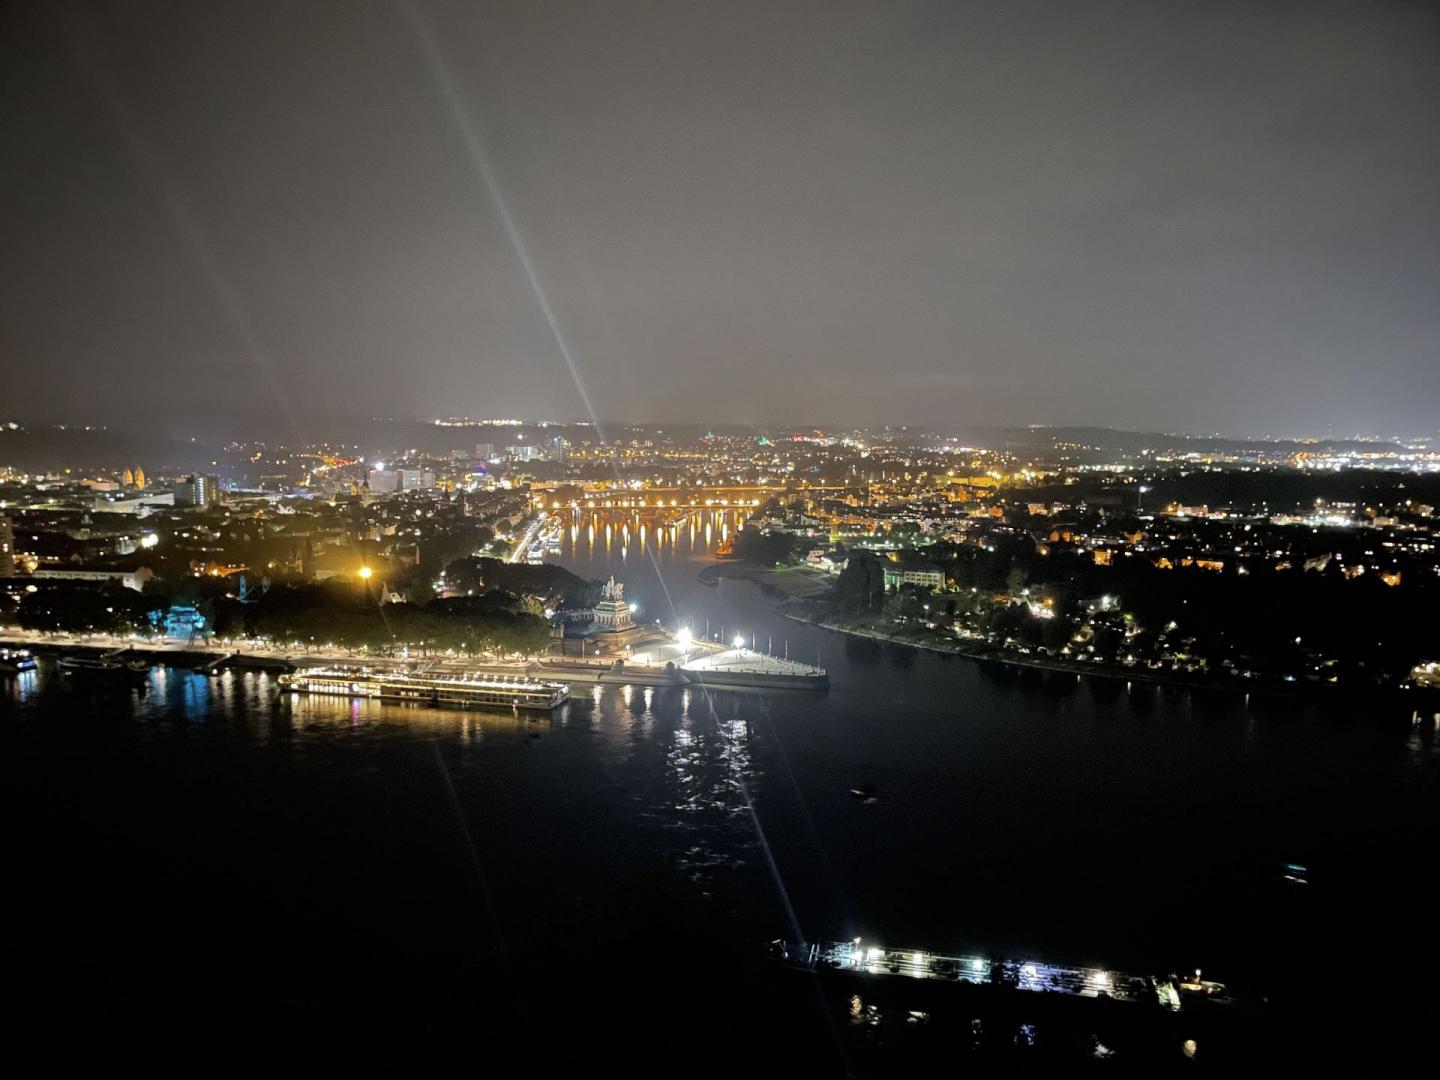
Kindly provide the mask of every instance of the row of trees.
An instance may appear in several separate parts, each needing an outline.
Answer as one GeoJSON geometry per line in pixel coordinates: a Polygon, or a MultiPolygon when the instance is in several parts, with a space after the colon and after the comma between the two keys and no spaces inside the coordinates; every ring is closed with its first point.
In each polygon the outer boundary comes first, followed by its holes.
{"type": "MultiPolygon", "coordinates": [[[[386,650],[403,647],[423,653],[451,650],[468,653],[515,653],[534,655],[548,650],[549,623],[542,615],[526,609],[525,599],[496,590],[477,596],[433,600],[426,604],[380,604],[374,595],[349,583],[273,587],[244,604],[233,598],[210,596],[199,599],[199,608],[216,636],[258,638],[296,647],[333,644],[341,647],[386,650]]],[[[21,628],[38,633],[71,633],[146,634],[155,632],[171,602],[159,595],[143,595],[130,589],[56,586],[25,595],[15,616],[21,628]]]]}
{"type": "Polygon", "coordinates": [[[594,606],[600,599],[601,583],[583,579],[560,566],[549,564],[508,563],[494,558],[471,556],[450,561],[444,568],[446,588],[452,592],[479,593],[490,590],[535,597],[547,606],[581,608],[594,606]]]}
{"type": "Polygon", "coordinates": [[[25,595],[16,611],[16,618],[22,629],[40,633],[78,633],[127,634],[151,631],[155,617],[169,608],[168,602],[162,598],[121,587],[64,587],[43,588],[25,595]]]}
{"type": "Polygon", "coordinates": [[[219,636],[261,637],[280,643],[304,646],[326,644],[383,651],[402,647],[421,652],[507,653],[538,654],[548,650],[549,624],[543,616],[523,609],[523,601],[512,594],[493,592],[478,596],[433,600],[426,604],[379,604],[363,590],[350,586],[310,585],[273,588],[251,605],[228,600],[217,603],[215,631],[219,636]]]}

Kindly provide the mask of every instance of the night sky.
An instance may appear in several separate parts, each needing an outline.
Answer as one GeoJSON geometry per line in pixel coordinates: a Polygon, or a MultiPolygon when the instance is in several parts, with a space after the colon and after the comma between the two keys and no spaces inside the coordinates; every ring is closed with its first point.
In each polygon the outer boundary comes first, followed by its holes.
{"type": "Polygon", "coordinates": [[[176,432],[254,417],[501,415],[705,422],[1097,424],[1226,434],[1433,433],[1440,399],[1440,6],[1432,3],[836,3],[264,2],[46,3],[6,0],[0,21],[0,419],[142,422],[176,432]]]}

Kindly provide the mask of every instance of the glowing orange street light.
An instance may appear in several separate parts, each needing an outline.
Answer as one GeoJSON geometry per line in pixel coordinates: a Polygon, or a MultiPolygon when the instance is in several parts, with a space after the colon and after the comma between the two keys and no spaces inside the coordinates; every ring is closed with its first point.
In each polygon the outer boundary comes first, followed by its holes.
{"type": "Polygon", "coordinates": [[[362,566],[359,570],[359,577],[364,581],[370,580],[373,574],[373,570],[368,566],[362,566]]]}

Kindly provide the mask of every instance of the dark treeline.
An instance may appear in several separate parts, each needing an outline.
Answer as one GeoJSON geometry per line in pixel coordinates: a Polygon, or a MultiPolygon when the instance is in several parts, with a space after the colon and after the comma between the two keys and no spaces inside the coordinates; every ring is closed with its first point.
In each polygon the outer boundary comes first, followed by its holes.
{"type": "Polygon", "coordinates": [[[169,607],[168,601],[119,586],[98,587],[61,585],[41,588],[24,596],[15,614],[16,621],[23,629],[41,633],[93,633],[126,634],[151,632],[155,619],[169,607]]]}
{"type": "Polygon", "coordinates": [[[488,590],[500,590],[507,593],[536,597],[549,607],[592,607],[600,598],[601,583],[583,579],[560,566],[549,564],[508,563],[494,558],[470,556],[451,561],[444,568],[446,587],[451,592],[479,593],[488,590]]]}
{"type": "Polygon", "coordinates": [[[1085,554],[1041,554],[1027,537],[997,538],[993,549],[939,545],[925,549],[925,558],[940,565],[956,591],[933,594],[908,587],[887,597],[883,593],[881,559],[857,552],[837,580],[835,602],[843,612],[916,617],[929,603],[928,617],[1033,646],[1062,647],[1078,638],[1097,659],[1110,662],[1130,655],[1141,659],[1180,655],[1204,659],[1212,672],[1228,666],[1281,677],[1291,675],[1347,682],[1393,683],[1405,678],[1416,663],[1440,658],[1440,582],[1423,577],[1390,587],[1374,572],[1348,580],[1333,562],[1326,570],[1264,569],[1247,574],[1190,568],[1160,569],[1144,558],[1122,558],[1102,567],[1085,554]],[[1049,617],[1035,615],[1033,604],[1042,604],[1049,617]]]}
{"type": "MultiPolygon", "coordinates": [[[[537,602],[498,589],[474,596],[432,600],[425,604],[381,604],[373,591],[344,580],[323,584],[273,587],[253,591],[247,604],[211,588],[199,593],[193,588],[178,589],[177,601],[194,602],[216,636],[223,638],[260,638],[296,648],[329,645],[382,651],[404,646],[420,652],[442,651],[538,654],[548,649],[549,622],[535,610],[537,602]]],[[[61,585],[26,594],[15,617],[21,628],[38,633],[71,633],[154,634],[172,601],[156,593],[142,594],[126,588],[90,588],[61,585]]]]}
{"type": "Polygon", "coordinates": [[[547,650],[550,624],[542,615],[524,610],[520,598],[497,591],[478,596],[453,599],[436,599],[424,604],[379,604],[369,590],[346,583],[274,587],[249,604],[228,599],[216,603],[214,630],[221,637],[258,637],[303,647],[333,644],[345,647],[384,650],[402,646],[425,653],[433,651],[488,652],[534,654],[547,650]]]}
{"type": "MultiPolygon", "coordinates": [[[[1408,499],[1418,504],[1440,505],[1440,476],[1359,470],[1331,471],[1302,471],[1278,468],[1164,469],[1144,481],[1148,489],[1143,496],[1144,506],[1153,509],[1172,502],[1183,505],[1230,506],[1245,508],[1267,506],[1278,512],[1316,506],[1317,500],[1352,503],[1358,506],[1399,504],[1408,499]]],[[[1068,503],[1104,493],[1122,493],[1132,509],[1142,497],[1136,483],[1118,487],[1109,478],[1098,476],[1064,484],[1057,483],[1006,489],[1005,496],[1010,503],[1058,501],[1068,503]]]]}
{"type": "Polygon", "coordinates": [[[809,542],[789,533],[778,531],[764,532],[754,526],[741,529],[736,535],[733,547],[734,554],[739,558],[753,565],[767,568],[792,561],[803,544],[809,542]]]}

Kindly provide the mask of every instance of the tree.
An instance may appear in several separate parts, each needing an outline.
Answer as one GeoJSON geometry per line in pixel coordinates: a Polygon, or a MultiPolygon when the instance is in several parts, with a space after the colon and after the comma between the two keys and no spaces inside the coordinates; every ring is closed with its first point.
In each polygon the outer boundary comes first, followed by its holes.
{"type": "Polygon", "coordinates": [[[878,558],[867,552],[853,552],[836,581],[835,592],[836,602],[842,611],[854,613],[881,613],[884,605],[884,580],[883,565],[878,558]]]}
{"type": "Polygon", "coordinates": [[[734,544],[734,555],[756,566],[770,567],[791,561],[794,557],[799,541],[797,537],[784,532],[766,532],[748,525],[737,534],[734,544]]]}

